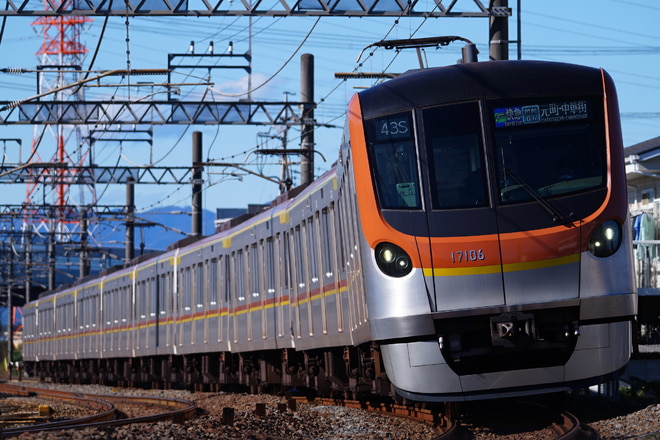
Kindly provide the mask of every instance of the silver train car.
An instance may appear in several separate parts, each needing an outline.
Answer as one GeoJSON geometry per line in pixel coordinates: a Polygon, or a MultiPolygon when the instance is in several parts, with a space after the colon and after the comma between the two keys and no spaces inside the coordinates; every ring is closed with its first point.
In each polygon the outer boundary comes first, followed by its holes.
{"type": "Polygon", "coordinates": [[[165,252],[144,257],[95,277],[44,295],[24,307],[24,360],[30,374],[58,381],[89,381],[166,387],[180,385],[213,390],[232,383],[256,388],[309,387],[322,394],[342,393],[348,397],[367,392],[419,401],[455,401],[541,393],[598,383],[616,375],[628,363],[632,345],[632,323],[637,309],[621,133],[615,87],[609,75],[600,69],[557,63],[509,61],[473,63],[413,71],[356,94],[350,102],[337,165],[309,186],[291,191],[254,216],[236,219],[212,236],[178,242],[165,252]]]}

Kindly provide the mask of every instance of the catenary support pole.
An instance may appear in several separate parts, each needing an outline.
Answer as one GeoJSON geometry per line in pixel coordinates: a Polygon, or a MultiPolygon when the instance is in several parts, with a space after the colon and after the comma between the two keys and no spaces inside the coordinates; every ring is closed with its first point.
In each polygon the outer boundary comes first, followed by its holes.
{"type": "Polygon", "coordinates": [[[301,102],[306,103],[303,107],[302,111],[301,142],[301,170],[301,185],[308,184],[314,180],[314,81],[314,57],[310,54],[303,54],[301,57],[301,102]]]}
{"type": "Polygon", "coordinates": [[[202,133],[198,131],[193,132],[192,145],[193,178],[192,193],[192,225],[191,232],[193,236],[202,236],[202,189],[203,167],[198,164],[202,163],[202,133]]]}
{"type": "Polygon", "coordinates": [[[134,240],[134,227],[135,195],[134,191],[135,181],[134,177],[128,177],[126,183],[126,236],[125,259],[126,263],[130,261],[134,258],[134,251],[135,247],[134,240]]]}
{"type": "MultiPolygon", "coordinates": [[[[508,60],[509,33],[508,30],[508,16],[497,16],[495,17],[490,17],[490,26],[489,30],[490,42],[490,47],[489,52],[490,56],[490,60],[508,60]]],[[[492,7],[508,7],[508,0],[492,0],[492,7]]]]}

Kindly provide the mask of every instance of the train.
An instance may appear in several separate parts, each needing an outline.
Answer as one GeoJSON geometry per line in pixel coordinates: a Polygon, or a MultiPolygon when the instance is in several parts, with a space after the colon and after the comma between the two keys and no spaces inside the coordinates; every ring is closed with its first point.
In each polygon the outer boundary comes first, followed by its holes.
{"type": "Polygon", "coordinates": [[[592,385],[618,377],[630,359],[637,304],[620,119],[614,80],[602,69],[563,63],[525,60],[472,62],[440,67],[415,69],[356,93],[349,102],[337,162],[314,182],[281,195],[263,210],[230,220],[209,236],[186,238],[160,253],[152,253],[46,294],[24,306],[23,360],[28,373],[44,380],[192,388],[216,390],[234,386],[258,390],[306,389],[318,394],[355,397],[365,393],[416,402],[449,402],[548,393],[592,385]]]}

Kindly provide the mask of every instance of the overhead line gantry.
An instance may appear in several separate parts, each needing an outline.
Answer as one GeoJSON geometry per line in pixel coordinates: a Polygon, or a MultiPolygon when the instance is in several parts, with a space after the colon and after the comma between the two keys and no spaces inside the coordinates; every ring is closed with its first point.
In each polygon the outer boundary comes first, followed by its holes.
{"type": "Polygon", "coordinates": [[[5,8],[0,11],[0,16],[172,16],[262,16],[281,17],[300,16],[315,17],[334,16],[357,17],[377,16],[384,17],[502,17],[511,15],[511,11],[508,7],[495,6],[481,0],[473,0],[470,9],[465,9],[467,1],[460,2],[456,0],[427,2],[395,0],[282,0],[266,2],[262,1],[200,0],[146,0],[114,2],[107,0],[78,0],[73,5],[57,0],[25,0],[21,1],[7,0],[5,8]]]}

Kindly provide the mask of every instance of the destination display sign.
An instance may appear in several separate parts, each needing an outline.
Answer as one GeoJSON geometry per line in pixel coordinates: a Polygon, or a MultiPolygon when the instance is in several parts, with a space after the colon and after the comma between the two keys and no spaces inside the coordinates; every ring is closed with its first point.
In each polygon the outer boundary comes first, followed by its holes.
{"type": "Polygon", "coordinates": [[[573,100],[563,102],[527,105],[521,106],[511,106],[495,108],[493,112],[495,120],[495,124],[497,128],[506,127],[512,127],[525,125],[553,123],[587,119],[590,113],[590,102],[587,100],[573,100]]]}
{"type": "Polygon", "coordinates": [[[372,122],[377,141],[388,141],[406,139],[411,139],[413,136],[413,128],[411,124],[411,117],[409,113],[400,113],[398,114],[392,115],[376,119],[372,122]]]}

